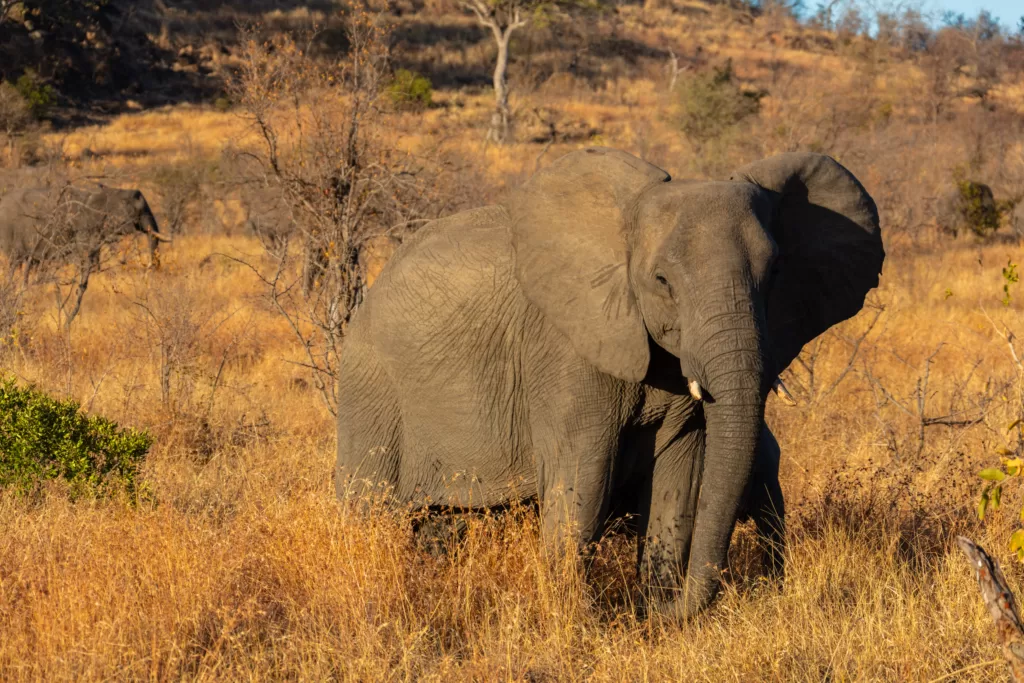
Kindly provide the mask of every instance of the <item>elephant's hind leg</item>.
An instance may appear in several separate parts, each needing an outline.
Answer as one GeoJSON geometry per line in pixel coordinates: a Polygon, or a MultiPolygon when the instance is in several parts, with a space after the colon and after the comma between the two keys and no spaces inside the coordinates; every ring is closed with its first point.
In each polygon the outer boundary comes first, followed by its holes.
{"type": "Polygon", "coordinates": [[[336,491],[339,499],[383,497],[387,500],[399,482],[402,444],[401,412],[390,380],[379,363],[373,351],[356,343],[346,345],[341,363],[338,400],[338,448],[335,478],[336,491]]]}

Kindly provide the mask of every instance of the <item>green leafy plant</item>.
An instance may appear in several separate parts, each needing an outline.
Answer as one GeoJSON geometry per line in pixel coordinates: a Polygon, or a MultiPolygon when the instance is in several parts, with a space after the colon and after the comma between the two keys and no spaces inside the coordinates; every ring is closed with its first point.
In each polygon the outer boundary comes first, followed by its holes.
{"type": "Polygon", "coordinates": [[[56,91],[50,85],[43,83],[34,70],[28,69],[16,82],[15,87],[27,103],[31,114],[38,119],[43,118],[56,101],[56,91]]]}
{"type": "Polygon", "coordinates": [[[723,67],[700,73],[685,80],[678,87],[678,94],[681,111],[679,124],[683,132],[694,142],[701,143],[720,138],[744,119],[759,112],[761,98],[767,93],[743,91],[734,81],[732,63],[729,59],[723,67]]]}
{"type": "Polygon", "coordinates": [[[1003,284],[1002,288],[1004,295],[1001,301],[1004,306],[1009,306],[1011,299],[1010,288],[1019,282],[1019,274],[1017,271],[1017,266],[1010,260],[1008,260],[1007,266],[1002,269],[1003,284]]]}
{"type": "Polygon", "coordinates": [[[1000,227],[1001,219],[1005,209],[1004,204],[995,202],[990,188],[986,185],[965,179],[961,179],[956,182],[959,195],[959,203],[958,210],[966,226],[975,234],[980,237],[986,237],[1000,227]]]}
{"type": "Polygon", "coordinates": [[[153,440],[146,432],[119,428],[117,424],[102,417],[91,417],[81,413],[79,404],[72,400],[55,400],[32,386],[18,387],[13,378],[0,376],[0,488],[26,494],[35,492],[48,480],[66,481],[71,497],[102,496],[123,492],[133,499],[147,491],[139,476],[139,469],[147,454],[153,440]]]}
{"type": "MultiPolygon", "coordinates": [[[[1024,460],[1020,457],[1007,457],[1003,456],[1000,467],[989,467],[979,472],[979,476],[986,484],[983,489],[978,503],[977,512],[979,520],[984,520],[988,512],[997,512],[1001,506],[1004,487],[1016,479],[1018,489],[1024,477],[1024,460]]],[[[1016,554],[1019,561],[1024,562],[1024,528],[1017,528],[1011,536],[1009,543],[1009,549],[1016,554]]],[[[1020,524],[1024,525],[1024,505],[1019,513],[1020,524]]],[[[1011,430],[1019,426],[1020,420],[1010,425],[1011,430]]],[[[1008,449],[1000,449],[1003,453],[1012,454],[1008,449]]]]}
{"type": "Polygon", "coordinates": [[[388,95],[394,105],[399,108],[416,110],[429,107],[432,102],[433,90],[431,81],[426,77],[414,72],[404,69],[399,69],[387,89],[388,95]]]}

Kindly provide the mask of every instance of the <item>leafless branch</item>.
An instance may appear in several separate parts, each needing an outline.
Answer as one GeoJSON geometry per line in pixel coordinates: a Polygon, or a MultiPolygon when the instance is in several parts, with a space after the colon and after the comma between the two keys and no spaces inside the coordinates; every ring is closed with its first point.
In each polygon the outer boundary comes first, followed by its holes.
{"type": "Polygon", "coordinates": [[[790,369],[787,376],[787,384],[792,380],[795,387],[799,388],[803,401],[811,406],[818,403],[834,393],[856,366],[864,342],[875,329],[886,309],[881,303],[868,304],[874,313],[864,329],[858,335],[843,335],[839,330],[830,330],[807,346],[797,358],[796,365],[803,373],[799,374],[790,369]],[[819,376],[818,369],[821,362],[829,353],[833,340],[837,340],[846,345],[847,349],[841,370],[823,390],[818,388],[819,376]]]}
{"type": "MultiPolygon", "coordinates": [[[[917,374],[913,391],[901,400],[872,371],[868,363],[864,363],[861,373],[875,394],[876,418],[886,435],[891,451],[898,455],[901,449],[896,440],[896,432],[892,425],[882,417],[881,409],[889,404],[908,417],[915,426],[916,437],[915,458],[922,454],[926,444],[926,430],[930,427],[940,426],[952,429],[965,429],[985,422],[988,408],[996,392],[989,382],[983,391],[974,395],[969,402],[965,400],[966,389],[981,362],[977,360],[963,378],[953,382],[946,410],[938,414],[929,414],[929,402],[934,396],[929,389],[932,368],[937,357],[945,345],[944,341],[938,345],[916,370],[917,374]]],[[[911,364],[893,353],[894,357],[913,369],[911,364]]]]}

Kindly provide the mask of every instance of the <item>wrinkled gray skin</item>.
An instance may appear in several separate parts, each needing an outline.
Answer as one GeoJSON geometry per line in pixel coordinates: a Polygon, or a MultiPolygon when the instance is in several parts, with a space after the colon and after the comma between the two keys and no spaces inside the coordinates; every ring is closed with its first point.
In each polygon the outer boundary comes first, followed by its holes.
{"type": "Polygon", "coordinates": [[[62,259],[78,248],[89,251],[91,258],[97,258],[100,246],[137,231],[148,235],[151,263],[157,264],[157,251],[160,241],[170,241],[160,235],[157,223],[145,198],[139,190],[111,188],[101,185],[87,187],[41,188],[17,188],[0,198],[0,250],[8,257],[11,267],[26,266],[26,278],[31,267],[51,259],[62,259]]]}
{"type": "Polygon", "coordinates": [[[613,515],[639,515],[641,568],[668,591],[655,609],[684,618],[708,606],[717,591],[735,521],[750,514],[768,541],[781,541],[783,499],[778,480],[779,447],[762,420],[768,388],[806,342],[859,310],[878,277],[884,256],[875,205],[858,181],[832,158],[812,154],[786,154],[748,165],[724,182],[671,181],[667,173],[621,151],[595,148],[569,154],[535,175],[504,204],[472,210],[430,223],[404,244],[383,271],[350,326],[340,366],[337,481],[339,496],[360,495],[382,484],[395,502],[480,508],[539,498],[545,539],[558,543],[569,534],[581,545],[597,538],[613,515]],[[697,380],[704,400],[691,398],[687,380],[697,380]]]}

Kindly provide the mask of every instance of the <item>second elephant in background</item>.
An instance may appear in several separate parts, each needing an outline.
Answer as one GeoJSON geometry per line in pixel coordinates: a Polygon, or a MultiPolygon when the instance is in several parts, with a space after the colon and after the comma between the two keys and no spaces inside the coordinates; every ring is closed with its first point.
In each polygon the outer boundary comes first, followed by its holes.
{"type": "Polygon", "coordinates": [[[72,258],[82,255],[98,263],[101,248],[133,234],[145,235],[148,240],[151,266],[158,264],[158,244],[171,241],[161,234],[152,211],[142,192],[136,189],[121,189],[98,185],[17,188],[0,198],[0,249],[6,256],[12,269],[24,265],[26,279],[31,269],[45,263],[61,264],[72,258]]]}

